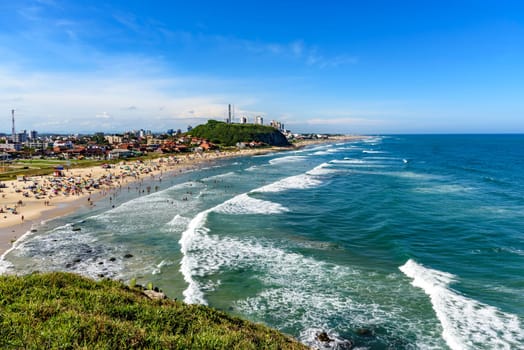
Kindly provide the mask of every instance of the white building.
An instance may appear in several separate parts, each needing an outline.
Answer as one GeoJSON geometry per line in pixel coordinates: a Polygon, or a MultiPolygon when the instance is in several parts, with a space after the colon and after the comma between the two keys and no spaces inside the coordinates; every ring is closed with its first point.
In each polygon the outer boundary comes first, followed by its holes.
{"type": "Polygon", "coordinates": [[[123,137],[116,135],[108,135],[104,137],[106,141],[110,144],[118,144],[123,142],[123,137]]]}
{"type": "Polygon", "coordinates": [[[53,143],[53,147],[64,147],[68,149],[72,149],[73,147],[73,145],[72,141],[68,140],[62,141],[64,140],[58,140],[53,143]]]}

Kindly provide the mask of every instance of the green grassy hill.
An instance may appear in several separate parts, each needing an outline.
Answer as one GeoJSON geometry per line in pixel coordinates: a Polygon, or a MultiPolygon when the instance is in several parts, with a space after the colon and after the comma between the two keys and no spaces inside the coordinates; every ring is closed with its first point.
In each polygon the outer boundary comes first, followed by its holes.
{"type": "Polygon", "coordinates": [[[222,145],[223,146],[235,146],[237,142],[247,142],[256,141],[263,142],[272,146],[288,146],[289,144],[285,136],[279,131],[272,127],[252,124],[230,124],[213,120],[209,120],[206,124],[200,125],[196,127],[189,132],[192,136],[208,139],[213,143],[222,145]]]}
{"type": "Polygon", "coordinates": [[[150,300],[139,288],[130,288],[119,282],[109,280],[95,281],[71,273],[51,273],[22,276],[0,276],[0,349],[212,349],[307,349],[303,345],[275,330],[237,318],[204,306],[186,304],[171,300],[150,300]]]}

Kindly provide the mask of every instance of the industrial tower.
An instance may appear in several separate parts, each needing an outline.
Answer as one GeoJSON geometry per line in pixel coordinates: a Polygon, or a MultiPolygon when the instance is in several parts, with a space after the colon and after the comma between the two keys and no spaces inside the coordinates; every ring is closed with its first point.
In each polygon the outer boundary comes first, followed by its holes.
{"type": "Polygon", "coordinates": [[[15,113],[15,109],[12,109],[12,142],[14,143],[16,142],[15,127],[15,116],[14,118],[15,113]]]}

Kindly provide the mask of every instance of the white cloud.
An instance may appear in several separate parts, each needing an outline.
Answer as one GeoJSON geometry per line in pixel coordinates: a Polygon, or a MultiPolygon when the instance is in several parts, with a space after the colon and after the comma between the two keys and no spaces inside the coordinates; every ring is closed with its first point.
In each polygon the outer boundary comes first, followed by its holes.
{"type": "MultiPolygon", "coordinates": [[[[8,71],[0,69],[0,79],[3,83],[0,87],[0,110],[10,110],[15,107],[19,112],[17,116],[17,127],[26,129],[39,128],[43,131],[96,131],[103,127],[112,130],[146,127],[155,130],[162,130],[169,127],[179,127],[189,122],[193,123],[214,117],[223,120],[227,107],[227,102],[234,99],[224,94],[204,94],[197,91],[188,94],[182,81],[192,79],[187,77],[177,78],[132,75],[124,76],[117,72],[113,77],[104,72],[100,74],[72,73],[29,73],[21,71],[8,71]]],[[[237,98],[247,105],[255,100],[249,98],[237,98]]]]}
{"type": "Polygon", "coordinates": [[[291,59],[300,61],[304,64],[310,66],[315,66],[321,68],[336,68],[340,66],[358,63],[358,57],[343,53],[344,54],[329,55],[325,53],[321,53],[319,47],[308,45],[301,39],[285,43],[270,43],[232,37],[227,37],[218,35],[212,36],[207,36],[201,35],[197,37],[192,37],[192,41],[199,41],[207,43],[209,45],[216,45],[220,47],[226,47],[228,51],[235,50],[243,51],[260,55],[267,55],[291,59]]]}
{"type": "Polygon", "coordinates": [[[302,40],[298,40],[296,41],[291,43],[290,46],[292,52],[295,56],[299,57],[303,54],[304,48],[304,43],[302,40]]]}
{"type": "Polygon", "coordinates": [[[308,52],[306,60],[306,64],[313,66],[317,66],[321,68],[334,68],[338,67],[342,65],[354,64],[358,63],[358,57],[342,54],[344,55],[338,55],[331,57],[326,57],[323,55],[319,54],[317,49],[313,49],[308,52]]]}
{"type": "Polygon", "coordinates": [[[110,119],[111,117],[107,112],[104,112],[96,114],[95,118],[100,119],[110,119]]]}

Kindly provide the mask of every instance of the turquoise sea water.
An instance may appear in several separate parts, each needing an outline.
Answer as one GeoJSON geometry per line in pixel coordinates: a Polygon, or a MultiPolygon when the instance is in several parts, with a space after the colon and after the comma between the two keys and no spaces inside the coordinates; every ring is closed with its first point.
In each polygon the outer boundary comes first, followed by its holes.
{"type": "Polygon", "coordinates": [[[335,341],[329,347],[334,348],[346,338],[362,349],[524,349],[524,135],[412,135],[371,137],[363,141],[321,145],[296,151],[222,161],[204,169],[153,182],[159,189],[150,195],[139,195],[137,188],[122,189],[110,203],[107,198],[95,207],[42,225],[37,232],[26,236],[0,261],[0,271],[15,272],[58,270],[73,271],[97,278],[104,276],[126,280],[136,277],[143,284],[152,281],[171,296],[193,303],[203,303],[282,330],[307,344],[323,348],[314,338],[319,331],[326,331],[335,341]]]}

